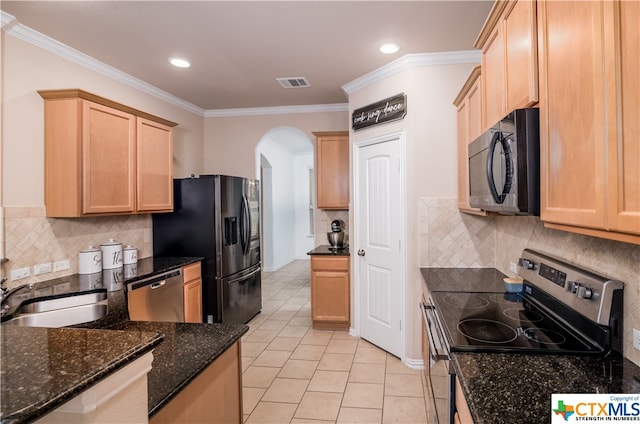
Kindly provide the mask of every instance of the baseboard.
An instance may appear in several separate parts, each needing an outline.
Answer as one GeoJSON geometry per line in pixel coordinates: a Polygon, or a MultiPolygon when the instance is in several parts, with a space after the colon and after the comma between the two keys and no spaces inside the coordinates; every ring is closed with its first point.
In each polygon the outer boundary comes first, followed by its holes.
{"type": "Polygon", "coordinates": [[[414,359],[406,357],[404,362],[407,366],[413,369],[424,369],[424,363],[423,359],[414,359]]]}

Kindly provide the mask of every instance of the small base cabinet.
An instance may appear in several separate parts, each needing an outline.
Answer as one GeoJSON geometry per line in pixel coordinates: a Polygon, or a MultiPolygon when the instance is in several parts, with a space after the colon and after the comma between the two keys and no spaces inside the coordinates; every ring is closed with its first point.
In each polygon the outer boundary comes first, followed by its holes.
{"type": "Polygon", "coordinates": [[[201,263],[197,262],[183,267],[183,285],[184,295],[183,299],[184,305],[184,321],[188,323],[203,323],[202,302],[202,288],[201,263]]]}
{"type": "Polygon", "coordinates": [[[348,329],[350,325],[350,289],[349,266],[350,261],[348,256],[333,256],[311,255],[311,304],[313,328],[320,329],[348,329]]]}
{"type": "Polygon", "coordinates": [[[241,353],[240,342],[238,341],[212,363],[157,413],[148,420],[152,424],[175,423],[222,423],[226,424],[233,423],[238,424],[242,422],[242,393],[240,357],[241,353]]]}

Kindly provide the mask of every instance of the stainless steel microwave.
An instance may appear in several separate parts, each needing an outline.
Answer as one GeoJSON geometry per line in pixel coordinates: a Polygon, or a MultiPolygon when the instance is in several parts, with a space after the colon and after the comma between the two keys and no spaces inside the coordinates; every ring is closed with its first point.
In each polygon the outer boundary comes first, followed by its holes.
{"type": "Polygon", "coordinates": [[[539,112],[538,108],[526,108],[513,111],[475,140],[468,147],[470,202],[471,207],[493,212],[510,215],[539,215],[540,207],[539,112]]]}

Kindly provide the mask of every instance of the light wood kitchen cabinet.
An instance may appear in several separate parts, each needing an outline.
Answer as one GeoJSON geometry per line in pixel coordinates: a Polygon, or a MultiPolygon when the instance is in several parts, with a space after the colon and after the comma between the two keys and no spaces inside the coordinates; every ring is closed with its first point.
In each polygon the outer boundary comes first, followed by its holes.
{"type": "Polygon", "coordinates": [[[512,0],[510,1],[496,1],[475,43],[475,47],[482,50],[482,77],[483,103],[482,130],[486,130],[499,121],[511,111],[515,109],[533,106],[538,102],[537,20],[536,2],[528,0],[512,0]]]}
{"type": "Polygon", "coordinates": [[[474,422],[459,381],[456,376],[455,383],[455,406],[456,410],[455,414],[456,418],[456,422],[458,422],[461,424],[473,424],[474,422]]]}
{"type": "Polygon", "coordinates": [[[640,67],[637,52],[640,30],[637,24],[640,14],[638,2],[617,1],[613,2],[543,2],[539,3],[540,37],[541,211],[541,218],[547,227],[640,244],[640,128],[638,122],[640,98],[637,74],[640,67]]]}
{"type": "Polygon", "coordinates": [[[171,211],[173,207],[172,182],[172,127],[176,124],[81,90],[74,89],[38,91],[45,100],[45,201],[47,217],[74,217],[171,211]]]}
{"type": "Polygon", "coordinates": [[[480,215],[486,215],[486,212],[476,208],[471,208],[469,200],[469,180],[468,157],[468,145],[474,140],[481,135],[482,131],[481,117],[482,99],[480,83],[481,67],[477,66],[472,71],[455,100],[454,104],[457,108],[457,147],[458,169],[458,208],[463,212],[480,215]]]}
{"type": "Polygon", "coordinates": [[[184,317],[184,321],[190,323],[203,323],[202,304],[202,287],[201,264],[202,263],[198,262],[183,267],[183,287],[184,317]]]}
{"type": "Polygon", "coordinates": [[[238,341],[212,363],[148,421],[152,424],[171,423],[206,423],[217,424],[242,423],[242,410],[241,357],[240,341],[238,341]]]}
{"type": "Polygon", "coordinates": [[[345,210],[349,208],[349,192],[348,188],[349,180],[349,138],[348,131],[337,131],[333,132],[316,132],[312,133],[316,136],[316,207],[320,209],[328,209],[345,210]]]}
{"type": "Polygon", "coordinates": [[[311,255],[311,307],[313,327],[320,329],[348,329],[350,324],[350,297],[349,256],[311,255]]]}

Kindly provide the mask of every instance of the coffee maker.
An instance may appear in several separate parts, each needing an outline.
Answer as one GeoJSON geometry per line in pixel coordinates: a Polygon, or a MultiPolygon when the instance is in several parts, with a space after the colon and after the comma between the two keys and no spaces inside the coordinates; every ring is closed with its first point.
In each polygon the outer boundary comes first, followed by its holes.
{"type": "Polygon", "coordinates": [[[345,234],[342,230],[344,225],[342,221],[336,219],[331,222],[331,231],[327,233],[327,237],[330,245],[330,249],[335,250],[343,249],[345,247],[344,242],[344,234],[345,234]]]}

